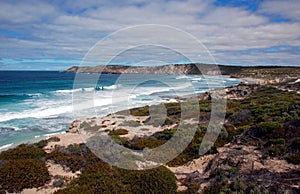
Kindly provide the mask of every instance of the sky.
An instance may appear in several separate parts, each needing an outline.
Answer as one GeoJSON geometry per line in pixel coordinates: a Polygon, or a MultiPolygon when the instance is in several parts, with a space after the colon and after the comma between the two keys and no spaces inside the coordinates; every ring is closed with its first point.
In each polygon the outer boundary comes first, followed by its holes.
{"type": "MultiPolygon", "coordinates": [[[[64,1],[58,0],[46,0],[42,1],[34,0],[2,0],[0,4],[0,70],[63,70],[74,65],[79,65],[86,54],[97,42],[115,31],[137,25],[150,24],[168,25],[186,32],[198,39],[209,51],[214,58],[217,64],[232,65],[277,65],[300,66],[300,0],[294,0],[175,0],[134,0],[128,1],[112,0],[108,1],[96,0],[68,0],[64,1]]],[[[175,61],[172,62],[184,63],[184,61],[175,61]]]]}

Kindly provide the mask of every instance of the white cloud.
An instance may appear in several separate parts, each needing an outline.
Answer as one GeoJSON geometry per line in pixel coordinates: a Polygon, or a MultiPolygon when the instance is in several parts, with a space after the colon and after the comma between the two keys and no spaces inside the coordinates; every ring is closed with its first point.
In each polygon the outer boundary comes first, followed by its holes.
{"type": "Polygon", "coordinates": [[[29,22],[40,21],[49,17],[55,17],[54,12],[55,14],[55,10],[53,6],[49,4],[45,3],[41,1],[25,2],[27,1],[19,1],[8,3],[8,1],[1,1],[0,4],[0,21],[4,21],[13,23],[17,23],[17,24],[29,22]]]}
{"type": "Polygon", "coordinates": [[[298,0],[273,0],[269,1],[264,1],[260,7],[259,11],[262,13],[279,15],[280,16],[284,18],[295,20],[299,21],[300,19],[300,10],[299,12],[300,6],[300,1],[298,0]]]}
{"type": "Polygon", "coordinates": [[[219,25],[221,27],[241,27],[245,26],[249,27],[254,26],[265,24],[267,21],[267,19],[263,17],[259,16],[256,15],[240,8],[234,7],[220,7],[222,8],[217,8],[215,9],[202,19],[203,23],[219,25]]]}
{"type": "Polygon", "coordinates": [[[240,50],[259,49],[280,45],[300,46],[300,26],[298,9],[300,1],[296,0],[282,1],[264,1],[256,12],[252,12],[242,7],[217,7],[213,5],[213,0],[163,1],[156,0],[150,1],[143,0],[121,1],[101,1],[93,0],[83,1],[79,0],[71,1],[63,1],[55,0],[48,3],[44,1],[18,1],[14,4],[8,1],[0,2],[0,29],[15,32],[25,36],[18,39],[4,34],[0,35],[0,58],[14,58],[18,59],[27,58],[81,59],[96,42],[110,33],[125,27],[142,24],[157,24],[170,25],[191,33],[209,48],[218,61],[225,64],[237,61],[251,63],[264,63],[268,56],[270,60],[276,57],[276,63],[281,64],[280,57],[284,63],[290,60],[294,65],[300,56],[283,52],[275,56],[270,54],[260,53],[245,55],[236,55],[240,50]],[[278,23],[272,22],[269,14],[278,15],[284,18],[291,18],[293,22],[278,23]]]}

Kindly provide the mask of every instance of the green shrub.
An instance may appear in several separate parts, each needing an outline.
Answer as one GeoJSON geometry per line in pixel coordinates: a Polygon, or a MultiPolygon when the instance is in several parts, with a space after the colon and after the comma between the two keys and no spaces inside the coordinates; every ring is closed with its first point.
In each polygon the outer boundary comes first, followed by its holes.
{"type": "Polygon", "coordinates": [[[110,137],[111,136],[116,135],[124,135],[128,134],[128,130],[124,129],[115,129],[117,130],[113,130],[109,132],[110,137]]]}
{"type": "Polygon", "coordinates": [[[47,160],[51,160],[58,164],[59,164],[66,168],[71,168],[69,169],[73,172],[75,172],[79,170],[85,165],[85,161],[84,158],[78,155],[63,153],[57,150],[56,150],[52,152],[48,154],[47,154],[46,158],[47,160]]]}
{"type": "Polygon", "coordinates": [[[245,183],[240,179],[238,179],[234,181],[231,185],[232,190],[237,191],[243,192],[245,191],[247,187],[245,183]]]}
{"type": "Polygon", "coordinates": [[[8,191],[9,192],[19,192],[23,190],[25,188],[30,188],[43,186],[50,178],[49,173],[47,167],[43,163],[36,159],[20,159],[16,160],[13,160],[9,161],[0,168],[0,182],[1,188],[8,191]]]}
{"type": "Polygon", "coordinates": [[[177,129],[166,129],[166,130],[154,133],[152,136],[153,137],[159,140],[168,140],[172,138],[175,133],[176,133],[177,129]]]}
{"type": "Polygon", "coordinates": [[[45,157],[46,154],[45,151],[40,148],[30,145],[20,144],[18,147],[1,152],[0,156],[0,160],[6,160],[23,159],[35,159],[45,157]]]}
{"type": "Polygon", "coordinates": [[[194,194],[198,193],[198,191],[200,187],[199,183],[193,182],[187,185],[187,188],[188,186],[187,190],[181,191],[177,193],[179,194],[194,194]]]}
{"type": "Polygon", "coordinates": [[[293,155],[289,155],[286,159],[288,162],[293,164],[298,165],[300,164],[300,155],[298,154],[291,154],[293,155]]]}
{"type": "Polygon", "coordinates": [[[137,150],[142,150],[147,147],[148,148],[152,149],[153,148],[157,147],[165,143],[167,141],[165,140],[159,140],[152,138],[148,138],[146,139],[142,139],[136,142],[130,144],[130,147],[137,150]]]}
{"type": "Polygon", "coordinates": [[[258,124],[257,125],[257,131],[258,135],[264,135],[269,133],[282,127],[282,124],[281,124],[277,122],[262,122],[258,124]]]}
{"type": "Polygon", "coordinates": [[[176,102],[171,102],[173,103],[166,103],[164,104],[167,110],[167,116],[172,116],[181,114],[181,106],[180,104],[176,102]]]}
{"type": "Polygon", "coordinates": [[[96,160],[96,157],[93,161],[89,160],[87,163],[87,164],[84,168],[82,172],[84,174],[94,174],[98,173],[107,174],[111,174],[112,170],[112,168],[109,164],[104,162],[97,158],[96,160]]]}
{"type": "Polygon", "coordinates": [[[33,144],[35,146],[39,148],[43,148],[50,142],[59,142],[60,140],[60,138],[58,137],[54,136],[52,137],[51,137],[47,139],[45,139],[33,144]]]}
{"type": "Polygon", "coordinates": [[[43,140],[42,140],[38,142],[33,144],[35,146],[42,149],[43,148],[46,146],[47,146],[48,142],[49,141],[45,139],[43,140]]]}
{"type": "Polygon", "coordinates": [[[163,125],[171,125],[175,123],[173,119],[169,117],[167,117],[164,122],[163,125]]]}
{"type": "Polygon", "coordinates": [[[269,156],[280,156],[284,154],[285,152],[285,147],[283,145],[279,144],[272,146],[268,149],[268,152],[269,156]]]}
{"type": "Polygon", "coordinates": [[[108,165],[102,162],[98,162],[90,163],[91,166],[86,166],[88,170],[84,171],[79,177],[75,179],[65,188],[54,193],[58,194],[81,193],[83,194],[88,193],[144,193],[176,193],[177,186],[176,183],[176,179],[173,173],[165,167],[162,166],[154,169],[141,171],[126,170],[117,168],[112,168],[108,165]]]}
{"type": "Polygon", "coordinates": [[[60,138],[55,136],[52,137],[51,136],[48,140],[47,138],[48,142],[59,142],[60,140],[60,138]]]}
{"type": "Polygon", "coordinates": [[[138,121],[130,120],[126,120],[124,121],[119,125],[123,126],[136,127],[137,127],[141,125],[138,121]]]}
{"type": "Polygon", "coordinates": [[[129,194],[127,187],[123,184],[114,179],[114,177],[107,174],[100,173],[97,173],[93,174],[83,174],[78,178],[73,180],[70,185],[69,185],[65,188],[61,190],[56,191],[55,194],[69,194],[73,193],[77,194],[108,193],[106,194],[112,193],[110,194],[117,193],[127,193],[129,194]]]}
{"type": "Polygon", "coordinates": [[[130,170],[118,169],[118,178],[122,180],[124,184],[129,185],[132,193],[137,193],[135,194],[144,193],[153,193],[160,194],[176,193],[177,187],[176,182],[176,178],[175,176],[170,170],[163,166],[154,169],[138,171],[130,170]]]}
{"type": "Polygon", "coordinates": [[[270,139],[267,143],[267,145],[272,145],[285,144],[285,139],[283,138],[279,138],[275,139],[270,139]]]}
{"type": "Polygon", "coordinates": [[[129,110],[131,115],[136,116],[149,116],[149,106],[147,106],[143,107],[133,108],[129,110]]]}

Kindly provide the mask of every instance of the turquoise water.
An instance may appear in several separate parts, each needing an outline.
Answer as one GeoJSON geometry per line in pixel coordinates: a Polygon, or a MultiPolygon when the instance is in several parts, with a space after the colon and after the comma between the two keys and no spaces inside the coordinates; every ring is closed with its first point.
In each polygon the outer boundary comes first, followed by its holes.
{"type": "Polygon", "coordinates": [[[98,75],[94,74],[81,74],[79,82],[74,86],[75,73],[71,73],[51,71],[0,71],[0,149],[9,145],[15,144],[52,133],[60,132],[66,130],[74,119],[97,116],[103,116],[116,111],[133,107],[145,105],[155,104],[168,101],[177,96],[196,95],[204,92],[209,89],[208,84],[212,88],[224,87],[238,84],[239,80],[236,79],[206,76],[207,77],[191,75],[187,76],[183,75],[167,75],[119,74],[107,74],[103,75],[98,79],[98,75]],[[80,115],[73,113],[73,98],[82,101],[88,96],[94,99],[93,107],[88,107],[84,108],[80,111],[80,115]],[[96,92],[94,88],[100,85],[100,90],[96,92]],[[98,80],[97,83],[93,81],[98,80]]]}

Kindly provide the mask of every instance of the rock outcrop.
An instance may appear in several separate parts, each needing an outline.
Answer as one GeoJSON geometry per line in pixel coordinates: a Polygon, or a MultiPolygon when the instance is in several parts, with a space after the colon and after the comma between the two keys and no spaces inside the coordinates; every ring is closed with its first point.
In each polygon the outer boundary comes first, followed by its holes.
{"type": "Polygon", "coordinates": [[[265,80],[273,80],[279,77],[295,77],[299,76],[300,72],[300,67],[295,67],[263,66],[248,67],[244,66],[213,65],[211,64],[174,64],[159,66],[129,66],[113,65],[83,66],[74,66],[66,70],[66,72],[96,73],[113,74],[122,74],[126,73],[131,74],[185,74],[206,75],[210,75],[214,76],[221,75],[229,75],[235,78],[257,78],[265,80]]]}

